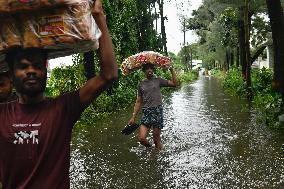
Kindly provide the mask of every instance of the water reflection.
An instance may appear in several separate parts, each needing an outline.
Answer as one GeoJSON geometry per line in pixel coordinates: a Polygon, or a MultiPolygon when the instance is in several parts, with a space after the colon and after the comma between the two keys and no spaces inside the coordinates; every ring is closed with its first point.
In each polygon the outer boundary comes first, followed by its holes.
{"type": "Polygon", "coordinates": [[[162,133],[162,140],[165,146],[164,151],[158,152],[154,149],[146,149],[137,143],[136,134],[128,136],[120,134],[120,130],[124,127],[132,112],[132,107],[125,111],[117,113],[110,119],[99,122],[95,126],[76,129],[73,136],[72,147],[71,176],[71,188],[116,188],[123,189],[184,188],[197,189],[240,188],[282,188],[284,184],[284,155],[283,136],[269,130],[264,126],[256,124],[255,120],[250,112],[241,112],[247,106],[246,102],[226,95],[222,91],[219,83],[214,78],[202,77],[198,81],[184,87],[168,96],[165,100],[165,127],[162,133]]]}

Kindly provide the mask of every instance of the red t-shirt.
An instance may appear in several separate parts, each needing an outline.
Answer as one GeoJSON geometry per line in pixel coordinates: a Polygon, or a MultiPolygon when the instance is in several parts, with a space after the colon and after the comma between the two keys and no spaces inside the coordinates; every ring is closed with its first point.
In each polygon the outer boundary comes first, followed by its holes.
{"type": "Polygon", "coordinates": [[[31,105],[26,105],[20,104],[16,101],[5,104],[0,104],[0,178],[4,189],[63,189],[70,188],[69,172],[70,160],[70,147],[71,135],[73,126],[80,116],[84,108],[81,106],[78,90],[58,97],[54,99],[47,99],[40,103],[31,105]]]}

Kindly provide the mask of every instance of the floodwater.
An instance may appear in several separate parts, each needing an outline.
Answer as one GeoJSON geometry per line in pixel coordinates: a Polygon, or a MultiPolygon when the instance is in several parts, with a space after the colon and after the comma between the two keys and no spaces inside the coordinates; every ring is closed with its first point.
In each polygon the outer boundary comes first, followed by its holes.
{"type": "MultiPolygon", "coordinates": [[[[120,133],[132,114],[133,107],[115,114],[109,118],[90,127],[75,129],[72,142],[71,173],[71,188],[104,189],[199,189],[284,189],[284,135],[273,131],[255,121],[254,114],[248,111],[246,101],[225,95],[219,83],[215,78],[201,76],[198,80],[191,84],[184,86],[164,98],[164,112],[165,126],[162,132],[162,141],[165,147],[160,153],[154,149],[146,149],[137,143],[136,133],[126,136],[120,133]]],[[[151,135],[149,135],[150,141],[153,141],[151,135]]]]}

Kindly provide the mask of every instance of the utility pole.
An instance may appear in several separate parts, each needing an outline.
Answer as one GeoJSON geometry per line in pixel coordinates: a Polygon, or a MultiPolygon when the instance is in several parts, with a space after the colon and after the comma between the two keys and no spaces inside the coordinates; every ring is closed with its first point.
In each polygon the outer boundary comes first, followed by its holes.
{"type": "Polygon", "coordinates": [[[183,29],[184,37],[183,46],[185,46],[185,36],[186,32],[185,23],[185,19],[184,17],[183,24],[183,29]]]}
{"type": "Polygon", "coordinates": [[[193,65],[192,67],[193,60],[192,62],[193,58],[192,55],[193,55],[192,51],[192,47],[190,45],[190,64],[191,62],[190,66],[190,70],[192,70],[193,65]]]}
{"type": "Polygon", "coordinates": [[[155,23],[156,27],[156,31],[158,31],[157,26],[158,28],[158,22],[157,13],[156,6],[154,6],[155,10],[155,18],[156,16],[155,21],[156,25],[155,23]]]}

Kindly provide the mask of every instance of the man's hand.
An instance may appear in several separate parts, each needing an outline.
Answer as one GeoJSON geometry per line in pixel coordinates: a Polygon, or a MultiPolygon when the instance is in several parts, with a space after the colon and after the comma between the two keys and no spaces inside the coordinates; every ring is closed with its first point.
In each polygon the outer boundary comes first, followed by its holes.
{"type": "Polygon", "coordinates": [[[135,118],[132,117],[128,122],[129,125],[131,125],[135,123],[135,118]]]}
{"type": "Polygon", "coordinates": [[[102,4],[101,0],[94,0],[93,4],[91,8],[92,15],[95,17],[100,15],[104,15],[103,7],[102,4]]]}
{"type": "Polygon", "coordinates": [[[168,80],[168,85],[171,87],[176,87],[178,84],[177,77],[173,67],[173,65],[169,68],[169,72],[170,71],[172,75],[172,78],[169,82],[168,80]]]}

